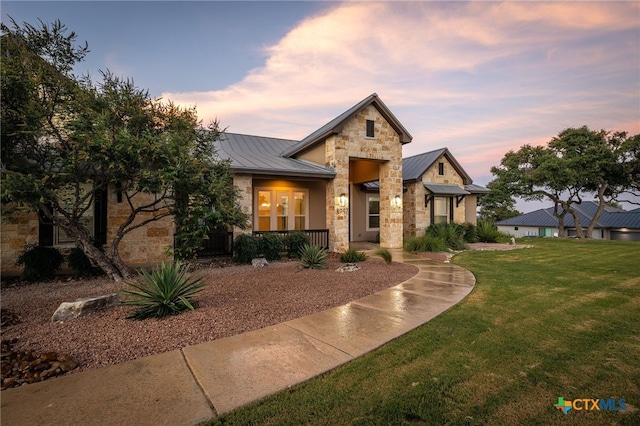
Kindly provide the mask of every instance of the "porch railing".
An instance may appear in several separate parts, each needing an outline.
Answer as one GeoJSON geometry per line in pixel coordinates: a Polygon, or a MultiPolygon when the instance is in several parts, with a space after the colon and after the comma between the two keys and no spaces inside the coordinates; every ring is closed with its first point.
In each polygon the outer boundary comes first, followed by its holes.
{"type": "Polygon", "coordinates": [[[229,231],[213,231],[207,234],[208,238],[203,240],[200,250],[197,253],[199,257],[220,256],[231,256],[233,252],[233,232],[229,231]]]}
{"type": "Polygon", "coordinates": [[[294,232],[304,232],[309,238],[311,244],[329,250],[329,229],[315,229],[313,230],[301,230],[279,231],[253,231],[253,234],[257,236],[261,236],[268,233],[275,233],[284,236],[294,232]]]}
{"type": "MultiPolygon", "coordinates": [[[[200,257],[231,256],[233,253],[233,242],[234,240],[232,231],[213,231],[208,234],[208,238],[202,241],[201,247],[196,254],[200,257]]],[[[253,235],[261,236],[267,233],[276,233],[285,236],[293,232],[304,232],[309,238],[311,244],[325,249],[329,249],[329,229],[314,229],[312,230],[288,231],[253,231],[253,235]]]]}

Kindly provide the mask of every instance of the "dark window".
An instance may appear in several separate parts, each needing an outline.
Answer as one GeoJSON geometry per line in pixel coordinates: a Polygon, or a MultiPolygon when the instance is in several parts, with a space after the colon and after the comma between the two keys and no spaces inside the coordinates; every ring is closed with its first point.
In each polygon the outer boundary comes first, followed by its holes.
{"type": "Polygon", "coordinates": [[[444,175],[444,163],[440,162],[439,164],[438,162],[438,174],[442,176],[444,175]]]}
{"type": "Polygon", "coordinates": [[[366,120],[366,136],[369,137],[374,137],[374,121],[372,120],[366,120]]]}

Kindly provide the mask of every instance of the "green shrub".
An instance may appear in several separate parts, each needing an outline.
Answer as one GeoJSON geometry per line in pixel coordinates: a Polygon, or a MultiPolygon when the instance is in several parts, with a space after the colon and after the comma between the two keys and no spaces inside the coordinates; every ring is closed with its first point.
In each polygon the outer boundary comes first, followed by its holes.
{"type": "Polygon", "coordinates": [[[350,248],[346,252],[342,253],[340,257],[340,261],[343,263],[355,263],[360,262],[366,260],[367,255],[363,252],[360,252],[354,249],[350,248]]]}
{"type": "Polygon", "coordinates": [[[461,225],[464,231],[464,235],[463,237],[465,242],[470,243],[474,243],[478,241],[477,233],[476,231],[476,227],[473,223],[467,222],[465,222],[461,224],[461,225]]]}
{"type": "Polygon", "coordinates": [[[494,224],[493,222],[485,221],[479,221],[476,227],[478,240],[479,242],[495,243],[505,239],[506,235],[500,232],[494,224]]]}
{"type": "Polygon", "coordinates": [[[187,277],[188,266],[177,261],[173,263],[163,263],[158,267],[152,269],[151,274],[142,268],[142,282],[128,282],[128,284],[135,289],[122,291],[122,295],[134,298],[121,302],[125,305],[139,306],[129,318],[137,319],[156,318],[161,318],[171,315],[175,315],[187,310],[194,310],[197,306],[193,298],[209,284],[202,282],[202,278],[187,277]]]}
{"type": "Polygon", "coordinates": [[[383,248],[379,248],[373,253],[378,256],[379,256],[384,260],[386,264],[390,264],[392,261],[392,257],[393,259],[392,253],[387,249],[383,248]]]}
{"type": "Polygon", "coordinates": [[[441,239],[445,242],[447,246],[453,250],[462,250],[466,248],[464,240],[464,229],[461,225],[454,223],[441,223],[437,224],[433,224],[428,227],[425,234],[427,235],[441,239]]]}
{"type": "Polygon", "coordinates": [[[16,265],[21,266],[25,266],[20,276],[21,279],[32,282],[39,281],[45,281],[54,278],[55,274],[59,269],[63,262],[64,258],[60,251],[53,247],[38,246],[30,245],[24,245],[25,252],[17,258],[16,265]]]}
{"type": "Polygon", "coordinates": [[[280,260],[282,253],[284,250],[284,240],[283,236],[277,233],[273,232],[264,233],[261,237],[258,237],[259,243],[259,252],[269,261],[280,260]]]}
{"type": "Polygon", "coordinates": [[[300,263],[303,268],[314,269],[326,269],[326,259],[328,252],[324,249],[314,245],[306,244],[301,248],[300,253],[300,263]]]}
{"type": "Polygon", "coordinates": [[[431,235],[425,235],[421,237],[414,237],[407,240],[404,244],[404,250],[411,252],[442,252],[448,250],[448,246],[445,240],[440,237],[436,237],[431,235]]]}
{"type": "Polygon", "coordinates": [[[233,256],[235,261],[242,263],[251,263],[251,260],[258,256],[259,248],[259,244],[258,237],[250,234],[242,234],[234,239],[233,248],[233,256]]]}
{"type": "Polygon", "coordinates": [[[288,257],[293,258],[300,258],[300,249],[306,244],[310,244],[310,240],[309,236],[305,233],[301,231],[296,231],[288,234],[285,239],[285,244],[288,257]]]}
{"type": "Polygon", "coordinates": [[[88,277],[102,275],[103,271],[99,268],[94,266],[86,255],[83,251],[79,246],[75,246],[70,252],[67,258],[67,263],[70,268],[74,271],[74,275],[78,277],[88,277]]]}

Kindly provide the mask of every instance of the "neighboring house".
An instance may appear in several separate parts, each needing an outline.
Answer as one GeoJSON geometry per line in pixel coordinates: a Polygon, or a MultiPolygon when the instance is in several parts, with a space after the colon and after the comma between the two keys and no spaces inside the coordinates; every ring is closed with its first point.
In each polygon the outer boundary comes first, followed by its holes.
{"type": "MultiPolygon", "coordinates": [[[[640,209],[626,211],[605,205],[605,209],[599,219],[593,231],[592,238],[597,239],[635,241],[640,241],[640,209]]],[[[555,237],[559,236],[558,220],[553,214],[553,207],[542,209],[511,218],[496,222],[497,227],[501,231],[517,237],[533,236],[538,237],[555,237]]],[[[581,225],[585,231],[598,207],[598,203],[591,201],[572,206],[579,214],[581,225]]],[[[576,236],[576,230],[574,220],[571,214],[566,214],[564,220],[564,224],[567,236],[572,237],[576,236]]]]}
{"type": "MultiPolygon", "coordinates": [[[[219,159],[230,159],[234,175],[233,183],[240,191],[240,205],[252,220],[247,230],[234,229],[233,233],[302,230],[313,236],[313,241],[337,252],[348,250],[350,241],[379,241],[382,248],[401,248],[405,237],[422,234],[431,223],[448,222],[475,222],[477,194],[488,192],[486,188],[476,185],[446,147],[402,160],[402,147],[413,138],[376,94],[372,94],[300,141],[229,133],[223,133],[216,146],[219,159]]],[[[2,273],[12,269],[24,243],[38,243],[63,247],[73,246],[72,242],[62,239],[55,229],[39,223],[37,215],[24,214],[2,219],[2,273]]],[[[164,260],[167,246],[173,243],[173,225],[169,219],[137,230],[124,240],[120,250],[123,260],[132,265],[148,264],[164,260]]],[[[95,205],[94,218],[89,218],[97,238],[108,240],[122,220],[117,212],[120,199],[116,188],[111,188],[95,205]]]]}

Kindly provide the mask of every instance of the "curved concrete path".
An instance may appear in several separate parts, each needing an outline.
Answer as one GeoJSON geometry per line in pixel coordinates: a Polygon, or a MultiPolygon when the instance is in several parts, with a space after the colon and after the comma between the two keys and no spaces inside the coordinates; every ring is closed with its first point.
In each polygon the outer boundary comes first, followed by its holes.
{"type": "Polygon", "coordinates": [[[418,266],[419,271],[413,278],[398,285],[344,305],[308,316],[258,330],[120,364],[70,375],[3,391],[1,395],[1,424],[12,425],[191,425],[230,411],[323,373],[366,353],[423,324],[458,303],[471,292],[476,280],[471,273],[457,266],[419,258],[399,250],[392,250],[394,260],[418,266]]]}

